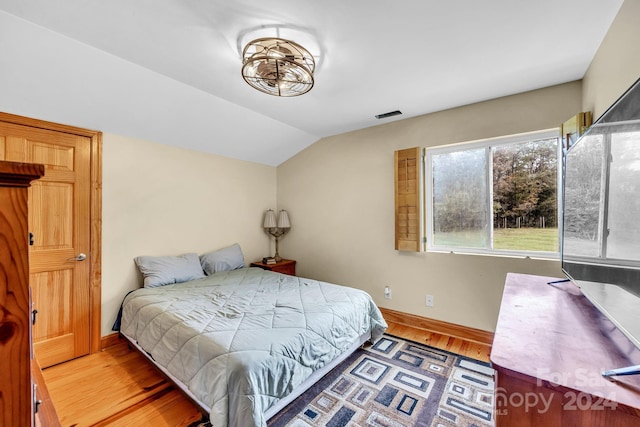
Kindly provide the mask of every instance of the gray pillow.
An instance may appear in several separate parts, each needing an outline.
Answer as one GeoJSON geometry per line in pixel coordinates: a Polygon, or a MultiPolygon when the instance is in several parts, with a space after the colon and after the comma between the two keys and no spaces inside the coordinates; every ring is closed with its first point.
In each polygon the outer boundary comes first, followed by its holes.
{"type": "Polygon", "coordinates": [[[245,267],[243,254],[239,244],[236,244],[214,251],[200,255],[200,261],[202,268],[207,275],[210,275],[222,271],[227,271],[245,267]]]}
{"type": "Polygon", "coordinates": [[[188,253],[180,256],[140,256],[135,258],[135,262],[138,268],[143,275],[144,279],[144,287],[148,288],[189,281],[205,277],[197,253],[188,253]]]}

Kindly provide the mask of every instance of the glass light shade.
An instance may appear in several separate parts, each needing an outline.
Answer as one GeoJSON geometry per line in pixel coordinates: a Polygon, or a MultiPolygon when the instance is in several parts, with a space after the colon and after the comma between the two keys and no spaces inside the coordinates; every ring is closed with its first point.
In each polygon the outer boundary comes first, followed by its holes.
{"type": "Polygon", "coordinates": [[[276,218],[275,214],[273,210],[269,209],[265,213],[263,225],[263,228],[276,228],[276,218]]]}
{"type": "Polygon", "coordinates": [[[279,38],[261,38],[248,42],[243,51],[243,59],[242,74],[245,81],[259,91],[273,95],[287,97],[300,95],[310,91],[314,84],[313,73],[315,69],[315,61],[313,57],[305,48],[294,42],[279,38]]]}
{"type": "Polygon", "coordinates": [[[290,222],[287,211],[283,210],[281,210],[278,215],[277,227],[283,229],[289,228],[291,227],[290,222]]]}

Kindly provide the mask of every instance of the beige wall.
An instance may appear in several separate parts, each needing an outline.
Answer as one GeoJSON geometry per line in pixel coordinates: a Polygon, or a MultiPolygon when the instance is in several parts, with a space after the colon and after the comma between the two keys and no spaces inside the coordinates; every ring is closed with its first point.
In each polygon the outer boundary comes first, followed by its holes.
{"type": "Polygon", "coordinates": [[[236,243],[241,245],[247,263],[264,256],[269,250],[269,241],[261,226],[262,212],[276,206],[276,168],[227,158],[106,133],[103,139],[103,220],[102,335],[109,334],[120,304],[127,291],[141,286],[133,259],[140,255],[175,255],[187,252],[201,253],[236,243]]]}
{"type": "Polygon", "coordinates": [[[300,275],[357,287],[369,292],[380,306],[409,313],[491,331],[495,328],[505,276],[509,271],[556,276],[562,275],[558,261],[439,253],[402,253],[394,250],[394,189],[393,156],[394,150],[416,146],[426,147],[552,128],[581,110],[581,82],[572,82],[561,85],[422,116],[323,139],[278,167],[278,205],[291,213],[292,231],[281,241],[281,256],[296,258],[300,275]],[[425,307],[425,294],[435,295],[435,308],[425,307]],[[383,299],[383,289],[386,284],[392,288],[392,300],[383,299]]]}
{"type": "Polygon", "coordinates": [[[591,110],[597,118],[640,74],[640,27],[636,23],[640,15],[640,0],[626,0],[582,81],[467,106],[323,139],[277,168],[277,193],[275,168],[237,161],[110,134],[104,134],[102,334],[108,334],[123,295],[140,284],[133,261],[134,256],[175,254],[188,251],[203,252],[237,242],[241,243],[247,262],[261,257],[269,250],[269,241],[259,226],[262,212],[276,204],[290,211],[293,229],[281,242],[281,255],[297,259],[300,275],[356,286],[370,292],[380,306],[487,330],[494,330],[505,274],[511,271],[554,276],[562,275],[557,261],[433,253],[407,254],[393,250],[393,150],[415,146],[429,146],[479,139],[553,127],[576,112],[591,110]],[[435,308],[426,308],[423,302],[426,293],[435,295],[435,308]],[[385,300],[382,295],[384,285],[392,286],[393,300],[385,300]]]}
{"type": "Polygon", "coordinates": [[[595,118],[599,117],[618,97],[640,77],[640,0],[626,0],[620,10],[585,75],[583,81],[583,111],[592,111],[595,118]]]}

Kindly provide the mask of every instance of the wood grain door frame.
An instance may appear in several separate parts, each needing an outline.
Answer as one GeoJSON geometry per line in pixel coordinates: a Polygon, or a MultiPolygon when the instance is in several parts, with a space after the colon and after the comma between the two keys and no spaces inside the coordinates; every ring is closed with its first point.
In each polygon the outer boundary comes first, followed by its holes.
{"type": "Polygon", "coordinates": [[[90,300],[89,332],[90,338],[90,354],[101,350],[101,252],[102,220],[102,132],[25,117],[8,113],[0,112],[0,121],[8,123],[78,135],[89,139],[91,156],[90,160],[91,176],[90,193],[90,243],[91,247],[89,296],[90,300]]]}

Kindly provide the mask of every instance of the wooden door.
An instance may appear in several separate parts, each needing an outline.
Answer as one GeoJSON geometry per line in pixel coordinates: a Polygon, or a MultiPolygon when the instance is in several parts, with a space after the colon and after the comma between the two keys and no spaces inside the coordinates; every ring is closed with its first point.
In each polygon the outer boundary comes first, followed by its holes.
{"type": "Polygon", "coordinates": [[[89,353],[90,347],[90,261],[91,237],[90,233],[91,145],[88,137],[51,130],[0,122],[0,160],[45,164],[45,176],[33,184],[29,191],[29,229],[33,235],[33,244],[30,248],[30,281],[34,308],[38,310],[36,323],[33,327],[33,336],[35,355],[43,368],[89,353]],[[83,261],[81,253],[87,257],[83,261]]]}

